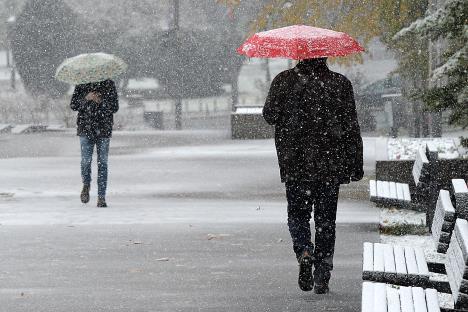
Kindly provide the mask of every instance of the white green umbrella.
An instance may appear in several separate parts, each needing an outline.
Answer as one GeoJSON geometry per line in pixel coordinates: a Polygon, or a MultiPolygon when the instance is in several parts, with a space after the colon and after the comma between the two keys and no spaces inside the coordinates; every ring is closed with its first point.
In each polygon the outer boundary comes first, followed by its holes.
{"type": "Polygon", "coordinates": [[[60,81],[72,84],[83,84],[102,81],[115,78],[126,71],[128,65],[120,58],[111,54],[101,53],[90,53],[88,54],[82,54],[65,60],[57,69],[55,77],[60,81]]]}

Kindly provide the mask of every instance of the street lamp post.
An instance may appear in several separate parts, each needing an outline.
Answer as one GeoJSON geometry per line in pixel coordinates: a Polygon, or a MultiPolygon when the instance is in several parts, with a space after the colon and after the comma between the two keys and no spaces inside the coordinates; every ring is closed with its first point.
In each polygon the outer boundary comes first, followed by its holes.
{"type": "Polygon", "coordinates": [[[7,66],[10,70],[10,83],[12,90],[16,89],[16,74],[12,55],[11,40],[13,32],[14,22],[15,24],[16,20],[15,16],[12,16],[8,18],[7,23],[7,54],[7,66]]]}
{"type": "MultiPolygon", "coordinates": [[[[182,100],[180,96],[179,95],[175,95],[174,102],[175,100],[175,126],[176,130],[181,130],[182,128],[182,100]]],[[[173,3],[173,27],[174,35],[177,36],[180,28],[179,22],[180,12],[180,1],[178,0],[174,0],[173,3]]]]}

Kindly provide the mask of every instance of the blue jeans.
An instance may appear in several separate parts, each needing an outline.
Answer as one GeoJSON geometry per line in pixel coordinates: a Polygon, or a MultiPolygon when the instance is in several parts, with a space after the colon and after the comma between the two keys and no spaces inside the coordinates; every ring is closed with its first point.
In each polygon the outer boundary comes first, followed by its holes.
{"type": "Polygon", "coordinates": [[[91,168],[94,146],[96,146],[98,161],[98,196],[104,198],[106,194],[107,185],[108,169],[108,154],[109,150],[110,138],[98,138],[94,140],[89,139],[85,136],[80,136],[81,152],[81,172],[83,184],[90,186],[91,182],[91,168]]]}

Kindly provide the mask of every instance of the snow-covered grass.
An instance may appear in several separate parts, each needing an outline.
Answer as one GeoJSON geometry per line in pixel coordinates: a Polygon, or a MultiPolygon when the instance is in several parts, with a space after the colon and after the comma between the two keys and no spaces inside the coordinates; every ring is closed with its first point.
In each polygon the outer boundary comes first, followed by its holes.
{"type": "Polygon", "coordinates": [[[410,210],[391,208],[382,208],[380,216],[380,224],[384,226],[388,226],[406,224],[419,225],[426,226],[426,218],[425,213],[410,210]]]}
{"type": "Polygon", "coordinates": [[[439,153],[439,158],[451,159],[461,157],[458,149],[459,143],[458,139],[452,138],[401,138],[393,139],[393,138],[388,140],[387,150],[389,160],[408,160],[415,159],[416,152],[420,147],[424,147],[429,142],[433,144],[437,149],[439,153]]]}

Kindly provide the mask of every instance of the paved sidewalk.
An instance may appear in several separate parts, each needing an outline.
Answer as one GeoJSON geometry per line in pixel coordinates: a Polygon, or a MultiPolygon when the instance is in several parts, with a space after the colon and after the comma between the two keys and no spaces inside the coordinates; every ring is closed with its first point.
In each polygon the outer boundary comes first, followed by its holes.
{"type": "MultiPolygon", "coordinates": [[[[331,285],[333,293],[323,296],[300,292],[297,286],[297,268],[286,224],[286,203],[283,186],[279,181],[276,156],[272,140],[248,141],[230,141],[223,132],[153,132],[149,133],[117,133],[111,144],[108,209],[95,208],[95,184],[92,188],[92,199],[89,205],[80,204],[79,148],[77,138],[70,133],[23,136],[0,136],[0,145],[8,148],[0,150],[0,255],[0,312],[169,311],[279,311],[359,311],[361,286],[361,263],[362,241],[378,241],[377,228],[380,213],[366,200],[353,200],[345,196],[351,192],[362,192],[355,183],[347,187],[348,191],[339,201],[336,267],[331,285]]],[[[375,164],[376,146],[372,140],[366,140],[366,170],[372,169],[375,164]]]]}
{"type": "Polygon", "coordinates": [[[0,312],[103,311],[135,312],[150,311],[233,311],[360,311],[361,255],[362,241],[378,239],[374,225],[339,224],[338,231],[336,265],[333,275],[330,294],[322,296],[301,292],[296,285],[297,265],[291,250],[289,235],[285,224],[220,224],[160,225],[57,226],[0,226],[1,245],[0,294],[0,312]]]}

